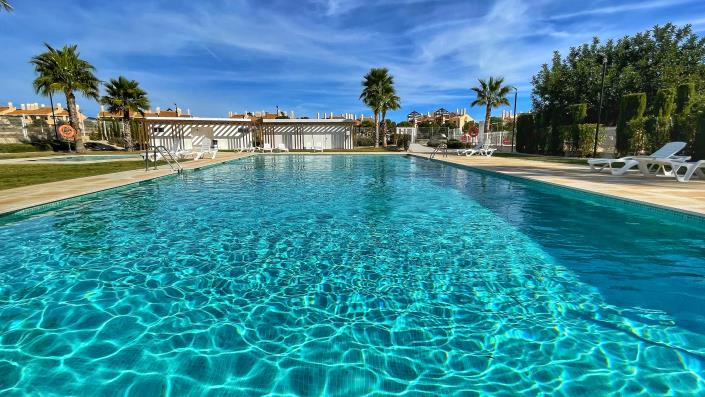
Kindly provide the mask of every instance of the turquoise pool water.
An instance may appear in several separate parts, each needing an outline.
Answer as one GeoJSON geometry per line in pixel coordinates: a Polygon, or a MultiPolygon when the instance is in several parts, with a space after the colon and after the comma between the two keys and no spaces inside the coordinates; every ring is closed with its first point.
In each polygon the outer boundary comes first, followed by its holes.
{"type": "Polygon", "coordinates": [[[53,157],[41,158],[29,160],[30,161],[45,162],[84,161],[114,160],[129,159],[139,159],[140,155],[128,154],[126,155],[85,155],[53,157]]]}
{"type": "Polygon", "coordinates": [[[277,395],[281,396],[434,395],[701,395],[705,393],[705,226],[656,211],[640,211],[630,206],[412,158],[377,156],[259,156],[103,194],[34,214],[5,217],[0,222],[0,395],[277,395]]]}

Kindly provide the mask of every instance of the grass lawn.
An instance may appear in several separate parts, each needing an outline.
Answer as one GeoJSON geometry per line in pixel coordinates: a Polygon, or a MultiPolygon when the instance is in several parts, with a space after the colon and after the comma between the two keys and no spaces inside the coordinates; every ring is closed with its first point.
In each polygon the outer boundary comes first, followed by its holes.
{"type": "Polygon", "coordinates": [[[39,157],[54,156],[64,154],[51,151],[40,151],[38,152],[32,152],[10,153],[0,153],[0,160],[7,159],[30,158],[35,157],[39,157]]]}
{"type": "Polygon", "coordinates": [[[96,163],[76,164],[0,164],[0,190],[77,178],[111,173],[144,168],[144,161],[137,160],[135,161],[116,161],[96,163]]]}

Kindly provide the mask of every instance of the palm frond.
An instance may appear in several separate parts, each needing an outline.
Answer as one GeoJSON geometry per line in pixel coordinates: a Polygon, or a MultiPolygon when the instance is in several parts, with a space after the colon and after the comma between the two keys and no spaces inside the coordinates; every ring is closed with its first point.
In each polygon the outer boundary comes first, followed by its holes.
{"type": "Polygon", "coordinates": [[[14,11],[12,6],[9,2],[8,0],[0,0],[0,9],[3,9],[8,12],[14,11]]]}

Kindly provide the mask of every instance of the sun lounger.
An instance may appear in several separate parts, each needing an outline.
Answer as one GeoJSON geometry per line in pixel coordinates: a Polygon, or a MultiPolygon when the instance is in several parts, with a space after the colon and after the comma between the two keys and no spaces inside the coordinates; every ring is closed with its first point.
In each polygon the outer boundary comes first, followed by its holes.
{"type": "Polygon", "coordinates": [[[492,148],[488,145],[490,144],[484,144],[482,148],[481,147],[480,152],[479,154],[484,156],[491,157],[496,150],[498,150],[496,148],[492,148]]]}
{"type": "Polygon", "coordinates": [[[314,153],[318,151],[321,152],[325,151],[324,150],[322,145],[318,144],[314,144],[313,149],[313,151],[314,153]]]}
{"type": "Polygon", "coordinates": [[[279,145],[278,143],[276,150],[279,152],[289,152],[289,149],[287,148],[285,144],[281,143],[279,145]]]}
{"type": "Polygon", "coordinates": [[[258,151],[263,153],[266,152],[273,152],[273,149],[270,143],[264,143],[262,146],[258,147],[255,148],[255,151],[258,151]]]}
{"type": "Polygon", "coordinates": [[[198,150],[193,150],[193,159],[198,160],[203,158],[207,155],[210,155],[213,160],[216,156],[218,151],[218,147],[212,147],[210,140],[205,140],[198,146],[198,150]]]}
{"type": "Polygon", "coordinates": [[[258,149],[256,148],[251,146],[247,147],[243,146],[241,146],[237,148],[238,153],[247,152],[253,152],[258,149]]]}
{"type": "Polygon", "coordinates": [[[479,143],[474,147],[472,148],[461,149],[457,149],[456,154],[460,156],[461,155],[471,155],[479,153],[483,146],[483,144],[479,143]],[[472,154],[467,154],[470,153],[472,154]]]}
{"type": "MultiPolygon", "coordinates": [[[[610,169],[613,175],[622,175],[628,171],[639,165],[639,161],[634,159],[638,156],[627,156],[615,159],[613,158],[592,158],[588,159],[588,164],[590,167],[591,171],[599,172],[606,168],[610,169]],[[613,167],[614,164],[623,164],[623,166],[618,168],[613,167]]],[[[683,142],[669,142],[649,156],[640,156],[642,159],[649,158],[659,159],[660,158],[683,159],[683,156],[676,156],[687,144],[683,142]]]]}
{"type": "Polygon", "coordinates": [[[668,176],[674,176],[680,182],[688,182],[695,175],[705,179],[705,160],[701,160],[696,162],[687,162],[687,160],[677,159],[645,159],[635,158],[638,162],[638,166],[643,175],[648,176],[654,176],[661,174],[668,176]]]}
{"type": "Polygon", "coordinates": [[[670,165],[673,173],[679,182],[689,182],[692,176],[695,175],[705,180],[705,160],[700,160],[696,162],[675,161],[671,161],[670,165]],[[681,174],[684,169],[685,172],[681,174]]]}
{"type": "Polygon", "coordinates": [[[140,153],[140,157],[141,156],[143,160],[146,159],[153,162],[159,161],[163,159],[163,157],[161,153],[160,152],[156,152],[156,154],[154,151],[150,150],[148,156],[144,153],[140,153]]]}

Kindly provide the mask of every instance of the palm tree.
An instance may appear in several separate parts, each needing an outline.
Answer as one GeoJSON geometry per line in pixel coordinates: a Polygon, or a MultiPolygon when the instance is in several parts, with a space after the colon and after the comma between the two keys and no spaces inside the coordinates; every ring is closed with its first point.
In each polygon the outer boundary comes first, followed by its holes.
{"type": "MultiPolygon", "coordinates": [[[[384,68],[372,68],[364,77],[362,84],[363,88],[360,98],[374,113],[375,123],[375,147],[379,147],[379,115],[385,108],[384,97],[390,93],[394,94],[393,79],[389,74],[388,69],[384,68]]],[[[385,145],[386,147],[386,138],[385,145]]]]}
{"type": "MultiPolygon", "coordinates": [[[[36,92],[46,96],[54,92],[63,92],[66,98],[69,115],[69,123],[76,131],[81,132],[76,104],[75,90],[87,97],[95,99],[99,99],[99,81],[94,74],[95,68],[88,62],[80,58],[76,45],[67,45],[60,49],[56,49],[45,43],[47,51],[32,58],[30,63],[34,65],[37,76],[33,83],[36,92]]],[[[76,135],[76,151],[84,151],[83,143],[76,135]]]]}
{"type": "Polygon", "coordinates": [[[0,10],[4,9],[5,11],[10,12],[14,9],[13,8],[9,2],[8,0],[0,0],[0,10]]]}
{"type": "Polygon", "coordinates": [[[130,113],[139,112],[143,117],[145,111],[149,108],[150,104],[145,91],[139,87],[138,81],[128,79],[121,75],[117,79],[112,79],[105,85],[106,91],[106,95],[101,98],[100,102],[107,106],[107,110],[112,113],[122,114],[123,118],[123,134],[125,142],[125,146],[127,150],[133,150],[133,145],[130,124],[130,113]]]}
{"type": "MultiPolygon", "coordinates": [[[[401,107],[400,102],[400,98],[396,94],[395,90],[392,85],[391,88],[384,91],[380,97],[381,111],[381,122],[383,126],[383,135],[385,138],[383,139],[384,147],[388,146],[386,138],[387,132],[386,114],[388,110],[397,110],[401,107]]],[[[390,75],[390,80],[392,84],[394,83],[390,75]]]]}
{"type": "Polygon", "coordinates": [[[471,88],[476,94],[476,98],[471,104],[471,106],[486,105],[485,121],[483,130],[484,134],[490,131],[490,125],[491,109],[504,105],[511,105],[506,97],[512,88],[503,85],[504,81],[504,77],[490,77],[488,81],[481,79],[479,79],[480,86],[471,88]]]}

